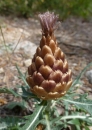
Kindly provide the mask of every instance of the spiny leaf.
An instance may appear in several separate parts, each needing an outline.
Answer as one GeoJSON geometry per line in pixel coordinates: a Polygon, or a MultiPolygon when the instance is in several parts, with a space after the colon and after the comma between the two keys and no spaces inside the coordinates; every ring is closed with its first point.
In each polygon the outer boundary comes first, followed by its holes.
{"type": "Polygon", "coordinates": [[[28,98],[26,99],[31,98],[33,98],[38,100],[39,102],[40,99],[30,91],[29,92],[27,88],[27,91],[26,88],[22,86],[21,85],[22,92],[21,96],[23,97],[21,98],[28,98]]]}
{"type": "Polygon", "coordinates": [[[37,105],[37,107],[33,113],[33,114],[29,116],[29,118],[25,124],[22,128],[19,129],[22,130],[35,130],[35,128],[39,122],[40,115],[43,109],[46,102],[47,101],[41,101],[43,102],[39,105],[37,105]]]}
{"type": "Polygon", "coordinates": [[[62,100],[65,102],[68,102],[75,105],[78,109],[84,110],[89,113],[90,113],[91,116],[92,114],[92,100],[87,99],[86,95],[87,96],[86,94],[81,94],[83,95],[78,95],[80,96],[76,99],[75,100],[72,96],[72,99],[70,95],[67,100],[67,98],[62,100]]]}
{"type": "Polygon", "coordinates": [[[78,119],[74,119],[69,121],[68,120],[68,124],[71,124],[80,126],[81,125],[78,119]]]}
{"type": "Polygon", "coordinates": [[[25,84],[25,85],[29,87],[26,81],[26,79],[22,72],[20,70],[18,66],[16,64],[16,67],[20,76],[20,77],[23,81],[25,84]]]}
{"type": "Polygon", "coordinates": [[[79,119],[91,124],[92,124],[92,117],[84,115],[75,115],[77,114],[73,115],[75,114],[71,115],[63,116],[61,118],[61,116],[56,118],[52,120],[52,123],[56,122],[60,120],[62,121],[66,120],[79,119]]]}
{"type": "Polygon", "coordinates": [[[23,124],[24,123],[24,119],[17,117],[12,116],[8,116],[4,117],[0,117],[0,130],[9,130],[7,129],[12,130],[8,128],[12,128],[16,127],[16,129],[16,130],[20,130],[18,129],[17,128],[17,127],[23,124]]]}
{"type": "Polygon", "coordinates": [[[24,100],[20,102],[11,102],[6,105],[6,108],[11,109],[12,109],[17,106],[22,107],[20,108],[24,109],[28,108],[28,105],[24,100]]]}
{"type": "Polygon", "coordinates": [[[17,93],[12,89],[4,88],[0,88],[0,93],[5,93],[12,94],[16,97],[18,97],[20,95],[17,93]]]}

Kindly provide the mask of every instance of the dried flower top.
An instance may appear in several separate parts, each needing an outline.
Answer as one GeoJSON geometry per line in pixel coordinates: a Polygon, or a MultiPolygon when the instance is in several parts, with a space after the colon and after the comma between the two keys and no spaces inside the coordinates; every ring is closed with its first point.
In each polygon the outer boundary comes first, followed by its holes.
{"type": "Polygon", "coordinates": [[[55,15],[53,11],[51,14],[48,10],[48,12],[41,14],[38,15],[38,16],[40,19],[40,21],[42,29],[43,33],[42,31],[43,35],[45,35],[45,36],[49,34],[49,35],[53,35],[52,34],[55,29],[55,26],[57,22],[58,18],[58,15],[55,15]]]}

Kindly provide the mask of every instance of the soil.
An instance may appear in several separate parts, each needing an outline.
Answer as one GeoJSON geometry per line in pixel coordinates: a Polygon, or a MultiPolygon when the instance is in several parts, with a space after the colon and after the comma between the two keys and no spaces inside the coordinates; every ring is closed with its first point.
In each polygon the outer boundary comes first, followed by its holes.
{"type": "MultiPolygon", "coordinates": [[[[9,16],[9,17],[0,16],[0,23],[1,27],[0,38],[0,88],[4,87],[9,88],[16,88],[17,85],[22,85],[23,83],[19,76],[18,72],[15,65],[17,64],[23,74],[27,72],[27,67],[31,64],[31,60],[33,55],[35,52],[36,48],[39,44],[41,37],[41,28],[38,19],[34,18],[28,18],[28,19],[13,17],[9,16]],[[5,45],[7,46],[8,52],[6,50],[5,45]]],[[[69,63],[69,67],[72,71],[73,79],[75,79],[77,75],[81,72],[84,67],[88,65],[88,63],[92,62],[92,22],[90,21],[84,21],[83,19],[77,18],[71,17],[73,18],[69,18],[64,21],[60,23],[58,28],[55,32],[55,35],[59,45],[65,54],[67,59],[69,63]]],[[[81,93],[88,92],[90,98],[92,99],[92,84],[89,83],[88,80],[85,75],[81,78],[81,86],[80,84],[77,90],[77,93],[81,93]]],[[[13,101],[20,100],[6,94],[1,94],[0,97],[0,107],[2,107],[9,102],[13,101]]],[[[6,110],[3,109],[3,112],[2,110],[0,111],[3,116],[4,111],[7,115],[6,110]]],[[[89,70],[92,69],[90,66],[89,70]]],[[[11,112],[7,114],[12,114],[11,112]]]]}

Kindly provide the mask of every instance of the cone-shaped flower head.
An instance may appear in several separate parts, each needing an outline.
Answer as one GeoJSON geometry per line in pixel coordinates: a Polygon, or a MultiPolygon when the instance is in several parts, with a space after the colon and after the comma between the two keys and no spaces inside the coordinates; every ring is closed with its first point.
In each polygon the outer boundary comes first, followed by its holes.
{"type": "Polygon", "coordinates": [[[27,77],[27,81],[30,87],[32,92],[38,96],[40,98],[45,100],[52,99],[56,99],[65,95],[67,91],[70,87],[72,83],[71,74],[71,70],[68,69],[68,64],[64,54],[60,48],[59,48],[56,40],[54,36],[54,32],[58,17],[58,16],[53,13],[47,12],[43,14],[40,14],[39,16],[42,29],[42,38],[40,42],[40,44],[36,51],[32,60],[32,64],[28,67],[28,72],[29,76],[27,77]]]}

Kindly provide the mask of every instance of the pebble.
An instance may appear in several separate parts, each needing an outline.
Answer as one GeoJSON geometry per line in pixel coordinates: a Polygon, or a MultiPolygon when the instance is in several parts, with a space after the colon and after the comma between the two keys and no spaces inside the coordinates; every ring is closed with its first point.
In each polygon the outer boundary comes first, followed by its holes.
{"type": "Polygon", "coordinates": [[[88,95],[88,99],[92,100],[92,95],[88,95]]]}
{"type": "Polygon", "coordinates": [[[90,84],[92,84],[92,70],[90,70],[86,72],[86,76],[90,84]]]}
{"type": "Polygon", "coordinates": [[[0,68],[0,74],[3,73],[4,73],[4,69],[2,68],[0,68]]]}
{"type": "Polygon", "coordinates": [[[85,93],[84,92],[82,89],[78,88],[76,91],[76,93],[81,94],[85,93]]]}
{"type": "Polygon", "coordinates": [[[31,65],[32,60],[30,59],[28,59],[24,61],[24,65],[27,67],[31,65]]]}
{"type": "Polygon", "coordinates": [[[92,126],[88,128],[90,129],[91,130],[92,130],[92,126]]]}

